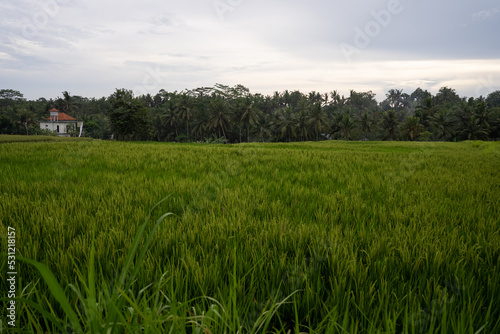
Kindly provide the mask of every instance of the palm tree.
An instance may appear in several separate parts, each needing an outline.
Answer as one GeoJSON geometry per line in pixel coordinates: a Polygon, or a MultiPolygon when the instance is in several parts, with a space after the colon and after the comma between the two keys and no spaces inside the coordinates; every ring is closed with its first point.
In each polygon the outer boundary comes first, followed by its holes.
{"type": "Polygon", "coordinates": [[[207,123],[203,121],[198,119],[199,120],[196,120],[194,125],[191,130],[191,132],[195,137],[195,141],[196,139],[197,138],[203,138],[206,133],[207,123]]]}
{"type": "Polygon", "coordinates": [[[292,141],[291,140],[291,135],[295,136],[296,120],[295,115],[293,112],[291,107],[284,107],[278,111],[277,120],[277,127],[281,138],[288,136],[288,142],[292,141]]]}
{"type": "Polygon", "coordinates": [[[209,106],[209,109],[212,115],[210,119],[208,124],[210,129],[217,129],[219,133],[219,139],[221,136],[221,130],[223,137],[226,137],[226,131],[230,124],[230,119],[228,113],[229,108],[226,101],[220,98],[216,98],[212,100],[209,106]]]}
{"type": "Polygon", "coordinates": [[[310,117],[309,124],[312,126],[313,130],[316,134],[316,140],[319,141],[319,135],[329,129],[328,118],[321,105],[321,103],[316,103],[310,108],[309,117],[310,117]]]}
{"type": "Polygon", "coordinates": [[[464,128],[462,129],[461,134],[469,140],[478,140],[487,139],[489,134],[488,130],[484,125],[484,123],[481,123],[481,119],[475,115],[472,115],[466,123],[464,128]]]}
{"type": "Polygon", "coordinates": [[[390,89],[386,95],[386,100],[388,101],[389,105],[391,108],[397,110],[395,111],[400,111],[404,109],[404,108],[407,104],[407,99],[405,99],[405,94],[402,93],[403,90],[395,89],[390,89]]]}
{"type": "Polygon", "coordinates": [[[272,135],[272,127],[273,123],[271,119],[271,115],[266,114],[262,114],[258,119],[255,125],[256,125],[257,136],[259,137],[262,142],[264,142],[264,138],[270,138],[272,135]]]}
{"type": "Polygon", "coordinates": [[[436,103],[436,105],[440,105],[445,107],[448,108],[460,103],[461,100],[459,96],[454,89],[447,87],[442,87],[436,95],[435,97],[436,103]]]}
{"type": "Polygon", "coordinates": [[[335,90],[331,92],[330,95],[332,99],[332,104],[340,108],[341,108],[347,104],[348,102],[348,98],[343,97],[345,96],[340,96],[340,94],[335,90]]]}
{"type": "Polygon", "coordinates": [[[324,93],[322,96],[323,103],[326,107],[329,103],[329,95],[328,93],[324,93]]]}
{"type": "Polygon", "coordinates": [[[247,142],[250,142],[250,127],[251,125],[256,123],[258,119],[259,113],[253,106],[253,101],[252,103],[248,97],[245,102],[241,106],[243,114],[242,115],[240,119],[241,122],[246,125],[247,131],[247,142]]]}
{"type": "Polygon", "coordinates": [[[423,127],[419,122],[419,118],[413,116],[412,117],[408,117],[402,127],[402,132],[406,139],[413,141],[418,138],[423,127]]]}
{"type": "Polygon", "coordinates": [[[458,129],[457,131],[462,137],[470,140],[487,138],[488,134],[488,129],[489,125],[486,121],[486,114],[484,108],[474,105],[474,100],[467,101],[469,102],[462,101],[459,106],[456,107],[454,114],[456,121],[458,129]]]}
{"type": "Polygon", "coordinates": [[[352,132],[356,129],[357,125],[356,121],[349,113],[345,113],[342,118],[338,124],[340,131],[341,138],[346,139],[351,139],[352,137],[352,132]]]}
{"type": "Polygon", "coordinates": [[[308,94],[308,99],[311,104],[322,103],[323,103],[323,97],[320,93],[313,91],[308,94]]]}
{"type": "Polygon", "coordinates": [[[187,140],[189,140],[189,123],[193,115],[192,104],[193,106],[192,98],[186,93],[184,93],[179,96],[179,99],[175,105],[175,110],[178,117],[178,118],[183,119],[186,123],[186,130],[187,140]]]}
{"type": "Polygon", "coordinates": [[[397,115],[395,111],[391,109],[386,111],[382,114],[382,124],[383,128],[386,132],[387,136],[385,137],[390,140],[394,140],[394,136],[398,125],[397,115]]]}
{"type": "Polygon", "coordinates": [[[493,107],[489,112],[489,116],[490,132],[489,137],[490,135],[490,139],[496,140],[500,139],[500,107],[493,107]]]}
{"type": "Polygon", "coordinates": [[[432,117],[432,123],[437,130],[438,130],[440,137],[446,140],[448,139],[448,135],[452,136],[451,135],[451,129],[454,123],[454,122],[449,111],[445,109],[443,109],[439,111],[432,117]]]}
{"type": "MultiPolygon", "coordinates": [[[[341,112],[339,110],[338,112],[334,112],[330,117],[330,129],[329,133],[336,138],[338,138],[340,134],[340,127],[339,125],[342,120],[343,117],[345,112],[341,112]]],[[[345,107],[345,109],[349,112],[350,112],[350,108],[349,107],[345,107]]]]}
{"type": "Polygon", "coordinates": [[[364,133],[364,137],[366,140],[368,133],[370,133],[372,129],[373,121],[370,117],[367,112],[364,112],[361,117],[360,122],[359,121],[361,131],[364,133]]]}
{"type": "Polygon", "coordinates": [[[155,137],[157,141],[161,141],[163,126],[162,122],[161,115],[157,114],[152,117],[152,133],[153,137],[155,137]]]}
{"type": "Polygon", "coordinates": [[[291,95],[289,91],[287,90],[285,90],[281,97],[282,102],[284,105],[285,106],[290,106],[291,104],[291,95]]]}
{"type": "Polygon", "coordinates": [[[298,137],[299,137],[304,141],[308,140],[310,132],[309,121],[309,119],[307,114],[304,109],[297,114],[297,117],[296,122],[297,120],[296,128],[298,137]]]}
{"type": "Polygon", "coordinates": [[[178,114],[171,108],[167,107],[165,112],[164,113],[161,117],[163,126],[168,127],[170,127],[175,129],[176,137],[178,137],[177,122],[178,124],[179,119],[178,114]]]}
{"type": "Polygon", "coordinates": [[[488,121],[489,115],[487,105],[484,101],[480,101],[476,103],[474,110],[475,114],[480,120],[480,124],[484,127],[488,129],[489,129],[490,125],[489,126],[488,121]]]}
{"type": "Polygon", "coordinates": [[[432,118],[436,112],[437,106],[436,106],[433,98],[431,97],[426,97],[428,98],[424,98],[421,104],[415,108],[415,116],[419,118],[420,122],[423,126],[425,130],[430,130],[432,119],[432,118]]]}
{"type": "Polygon", "coordinates": [[[282,107],[282,101],[281,96],[279,92],[275,91],[272,98],[272,105],[276,108],[282,107]]]}
{"type": "Polygon", "coordinates": [[[60,111],[74,116],[75,114],[76,107],[77,107],[74,97],[71,96],[69,92],[65,91],[63,93],[62,91],[63,97],[64,98],[59,98],[56,102],[60,111]]]}

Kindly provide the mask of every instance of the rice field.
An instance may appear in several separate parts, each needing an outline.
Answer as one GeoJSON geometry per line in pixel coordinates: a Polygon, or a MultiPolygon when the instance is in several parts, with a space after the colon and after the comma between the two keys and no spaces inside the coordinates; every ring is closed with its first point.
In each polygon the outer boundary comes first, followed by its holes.
{"type": "Polygon", "coordinates": [[[18,260],[16,328],[7,328],[5,316],[2,328],[14,333],[239,333],[500,333],[500,144],[495,142],[433,143],[403,142],[323,142],[220,145],[91,141],[13,142],[0,144],[1,295],[5,310],[7,303],[7,229],[15,228],[18,260]]]}
{"type": "Polygon", "coordinates": [[[55,136],[37,135],[33,136],[19,135],[0,135],[0,143],[4,143],[27,142],[42,142],[65,141],[89,141],[93,139],[89,138],[83,138],[73,137],[61,137],[55,136]]]}

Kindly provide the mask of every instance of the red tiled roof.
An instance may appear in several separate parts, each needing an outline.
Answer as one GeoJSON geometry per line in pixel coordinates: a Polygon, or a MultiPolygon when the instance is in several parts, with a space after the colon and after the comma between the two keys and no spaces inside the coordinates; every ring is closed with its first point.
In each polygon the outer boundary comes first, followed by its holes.
{"type": "MultiPolygon", "coordinates": [[[[54,107],[53,109],[49,111],[53,112],[58,112],[58,113],[58,117],[57,120],[62,121],[76,121],[76,119],[62,112],[59,112],[54,107]]],[[[45,120],[51,120],[51,118],[50,117],[45,120]]]]}

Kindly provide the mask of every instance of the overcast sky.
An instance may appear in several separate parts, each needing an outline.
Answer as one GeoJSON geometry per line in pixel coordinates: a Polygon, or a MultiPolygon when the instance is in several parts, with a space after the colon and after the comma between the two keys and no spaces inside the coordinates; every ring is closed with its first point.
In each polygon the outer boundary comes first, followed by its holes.
{"type": "Polygon", "coordinates": [[[381,101],[389,89],[396,88],[411,94],[418,86],[435,94],[443,86],[453,87],[462,96],[484,96],[500,87],[500,4],[498,0],[266,0],[186,0],[182,1],[156,0],[3,0],[0,4],[0,89],[17,89],[30,99],[59,97],[62,91],[68,91],[73,95],[96,97],[108,96],[118,88],[132,89],[137,94],[156,94],[159,90],[178,91],[221,83],[232,86],[241,83],[253,93],[271,94],[275,91],[292,90],[327,92],[336,90],[348,96],[350,89],[374,92],[381,101]]]}

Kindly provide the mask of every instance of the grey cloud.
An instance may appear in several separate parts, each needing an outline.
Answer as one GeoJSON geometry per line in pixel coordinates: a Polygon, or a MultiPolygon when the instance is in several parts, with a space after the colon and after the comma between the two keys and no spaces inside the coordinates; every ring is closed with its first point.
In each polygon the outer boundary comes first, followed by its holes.
{"type": "MultiPolygon", "coordinates": [[[[483,6],[493,2],[488,0],[480,4],[476,2],[448,1],[437,2],[428,0],[417,1],[401,0],[403,9],[401,13],[393,16],[384,27],[372,13],[362,22],[348,23],[344,25],[350,27],[350,37],[343,37],[345,43],[355,44],[355,38],[366,43],[360,49],[356,59],[365,60],[372,56],[370,51],[379,51],[390,59],[440,59],[483,58],[497,57],[500,50],[498,43],[494,43],[491,38],[491,32],[500,29],[499,23],[488,19],[488,24],[482,25],[472,24],[470,13],[475,11],[479,5],[483,6]],[[380,28],[374,36],[370,36],[370,28],[376,27],[380,28]]],[[[494,11],[487,11],[488,15],[478,11],[477,17],[491,16],[494,11]]],[[[370,12],[368,6],[361,9],[366,12],[370,12]]]]}
{"type": "Polygon", "coordinates": [[[64,49],[71,48],[72,44],[83,38],[87,38],[89,34],[76,26],[63,25],[58,22],[58,16],[63,15],[61,11],[66,0],[55,0],[42,3],[35,1],[28,1],[24,0],[16,1],[6,0],[0,13],[0,44],[11,52],[15,53],[25,53],[28,44],[33,44],[45,48],[57,48],[64,49]]]}
{"type": "MultiPolygon", "coordinates": [[[[126,86],[127,82],[139,83],[147,73],[147,67],[169,73],[163,88],[177,89],[190,88],[216,81],[237,80],[244,85],[253,82],[261,86],[269,86],[271,90],[292,87],[271,86],[288,83],[288,75],[297,78],[297,83],[309,80],[312,87],[324,72],[332,68],[346,66],[346,60],[340,49],[341,42],[355,46],[355,38],[359,31],[366,35],[366,30],[375,27],[370,33],[369,40],[353,58],[354,62],[391,62],[398,60],[498,59],[500,46],[495,39],[495,34],[500,28],[498,0],[471,1],[467,0],[399,0],[403,11],[385,19],[380,17],[395,0],[308,0],[266,0],[220,1],[233,6],[221,18],[213,6],[215,0],[193,0],[181,2],[152,0],[124,0],[119,3],[108,0],[0,0],[0,53],[8,54],[0,58],[0,70],[13,68],[24,71],[27,88],[31,83],[28,73],[35,77],[41,72],[64,76],[72,66],[72,73],[66,84],[70,87],[89,87],[99,84],[86,82],[89,70],[97,67],[94,77],[102,74],[108,85],[126,86]],[[50,3],[59,3],[59,10],[45,6],[50,3]]],[[[379,82],[368,82],[376,90],[378,86],[385,89],[388,81],[381,73],[379,82]]],[[[444,77],[410,78],[439,83],[448,79],[444,77]]],[[[363,73],[352,73],[355,82],[363,80],[363,73]]]]}
{"type": "Polygon", "coordinates": [[[0,68],[7,68],[13,70],[25,72],[38,71],[50,69],[53,71],[62,70],[61,64],[52,60],[41,57],[34,55],[11,54],[9,59],[4,60],[0,59],[0,68]]]}

